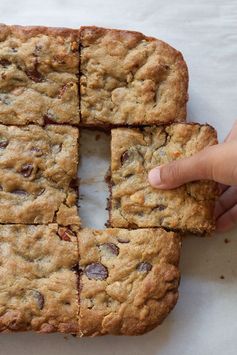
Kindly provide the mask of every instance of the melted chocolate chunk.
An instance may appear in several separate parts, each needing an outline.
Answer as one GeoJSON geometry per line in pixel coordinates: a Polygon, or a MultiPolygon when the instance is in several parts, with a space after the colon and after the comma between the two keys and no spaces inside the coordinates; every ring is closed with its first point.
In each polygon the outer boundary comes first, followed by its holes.
{"type": "Polygon", "coordinates": [[[71,188],[75,190],[77,190],[79,184],[78,183],[78,179],[76,178],[71,180],[69,185],[70,187],[71,188]]]}
{"type": "Polygon", "coordinates": [[[101,244],[100,247],[100,248],[104,249],[104,250],[106,253],[111,254],[117,256],[119,253],[119,248],[113,243],[103,243],[105,244],[101,244]]]}
{"type": "Polygon", "coordinates": [[[10,65],[11,63],[6,59],[0,59],[0,65],[3,65],[1,66],[6,67],[10,65]]]}
{"type": "Polygon", "coordinates": [[[45,114],[43,115],[44,125],[53,124],[55,124],[55,121],[51,118],[53,118],[53,116],[49,114],[45,114]]]}
{"type": "Polygon", "coordinates": [[[41,292],[40,292],[36,290],[34,292],[34,298],[36,299],[37,303],[38,306],[41,311],[44,307],[44,303],[45,303],[44,297],[41,292]]]}
{"type": "Polygon", "coordinates": [[[57,234],[59,235],[60,239],[66,241],[71,242],[71,238],[75,238],[75,234],[69,229],[65,228],[59,228],[57,234]]]}
{"type": "Polygon", "coordinates": [[[108,271],[106,267],[100,263],[93,263],[86,266],[85,271],[86,276],[90,279],[101,280],[105,280],[108,276],[108,271]]]}
{"type": "Polygon", "coordinates": [[[40,189],[37,193],[37,196],[41,196],[45,191],[45,188],[40,189]]]}
{"type": "Polygon", "coordinates": [[[125,243],[123,244],[128,243],[131,241],[129,239],[125,238],[119,238],[121,237],[117,238],[118,242],[121,243],[125,243]]]}
{"type": "Polygon", "coordinates": [[[130,152],[126,151],[122,154],[121,159],[121,164],[123,165],[125,161],[127,161],[129,158],[129,153],[130,152]]]}
{"type": "Polygon", "coordinates": [[[31,174],[33,170],[33,165],[29,163],[25,163],[27,164],[23,164],[21,168],[21,174],[25,177],[30,177],[31,174]]]}
{"type": "Polygon", "coordinates": [[[140,262],[137,266],[137,268],[136,266],[137,271],[142,272],[148,272],[152,269],[152,265],[150,263],[146,262],[140,262]]]}
{"type": "Polygon", "coordinates": [[[17,189],[10,192],[17,195],[27,195],[27,192],[24,190],[17,189]]]}
{"type": "Polygon", "coordinates": [[[1,139],[0,137],[0,149],[5,149],[9,143],[8,140],[4,139],[1,139]]]}
{"type": "Polygon", "coordinates": [[[38,83],[42,82],[44,78],[43,78],[42,74],[38,71],[38,67],[39,63],[38,64],[37,59],[34,65],[34,67],[35,68],[26,70],[26,75],[33,81],[37,83],[38,83]]]}
{"type": "Polygon", "coordinates": [[[161,204],[159,205],[157,205],[156,209],[159,209],[157,210],[162,211],[166,209],[168,207],[166,206],[165,206],[161,204]]]}

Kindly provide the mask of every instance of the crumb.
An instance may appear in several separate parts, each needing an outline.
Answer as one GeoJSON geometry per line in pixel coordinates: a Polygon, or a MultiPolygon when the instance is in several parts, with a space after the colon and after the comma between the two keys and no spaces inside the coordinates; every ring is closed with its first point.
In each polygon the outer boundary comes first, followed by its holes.
{"type": "Polygon", "coordinates": [[[222,279],[225,279],[224,275],[222,275],[221,274],[220,279],[224,280],[222,279]]]}
{"type": "Polygon", "coordinates": [[[64,339],[67,340],[68,340],[68,336],[64,336],[64,339]]]}
{"type": "Polygon", "coordinates": [[[224,241],[226,244],[231,242],[230,241],[228,238],[227,238],[225,238],[224,241]]]}
{"type": "Polygon", "coordinates": [[[96,134],[95,139],[97,142],[101,137],[101,135],[100,134],[96,134]]]}

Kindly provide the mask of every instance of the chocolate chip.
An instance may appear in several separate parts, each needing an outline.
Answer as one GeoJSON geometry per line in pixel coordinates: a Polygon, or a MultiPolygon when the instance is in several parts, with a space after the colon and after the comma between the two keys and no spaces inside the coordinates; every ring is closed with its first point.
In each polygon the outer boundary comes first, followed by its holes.
{"type": "Polygon", "coordinates": [[[44,307],[44,303],[45,303],[44,297],[41,292],[40,292],[36,290],[34,292],[34,297],[36,300],[39,308],[41,311],[44,307]]]}
{"type": "Polygon", "coordinates": [[[0,59],[0,65],[2,65],[4,67],[9,66],[11,63],[6,59],[0,59]]]}
{"type": "Polygon", "coordinates": [[[106,267],[100,263],[93,263],[86,266],[85,271],[86,276],[90,279],[101,280],[105,280],[108,276],[108,271],[106,267]]]}
{"type": "Polygon", "coordinates": [[[25,177],[30,177],[31,174],[33,170],[33,168],[32,164],[28,163],[24,164],[23,164],[21,168],[21,174],[25,177]]]}
{"type": "Polygon", "coordinates": [[[156,208],[157,209],[160,211],[162,211],[166,209],[167,207],[167,206],[160,204],[161,205],[157,205],[156,208]]]}
{"type": "Polygon", "coordinates": [[[71,180],[69,185],[70,187],[71,188],[76,190],[78,187],[78,181],[76,178],[71,180]]]}
{"type": "Polygon", "coordinates": [[[27,195],[27,192],[23,190],[17,189],[12,191],[11,192],[11,193],[19,195],[27,195]]]}
{"type": "Polygon", "coordinates": [[[31,149],[32,153],[33,151],[36,157],[37,156],[38,157],[43,155],[43,154],[42,150],[36,147],[32,147],[31,149]]]}
{"type": "Polygon", "coordinates": [[[101,244],[100,247],[100,248],[104,249],[105,252],[116,256],[119,254],[119,248],[113,243],[103,243],[105,244],[101,244]]]}
{"type": "Polygon", "coordinates": [[[126,160],[128,160],[129,156],[129,152],[127,151],[126,151],[122,154],[121,159],[121,164],[123,165],[126,160]]]}
{"type": "Polygon", "coordinates": [[[35,68],[26,70],[26,75],[33,81],[37,83],[42,82],[44,78],[43,78],[42,74],[38,71],[38,62],[36,58],[36,61],[34,65],[34,67],[35,68]]]}
{"type": "Polygon", "coordinates": [[[119,238],[121,237],[117,238],[118,242],[121,243],[125,243],[123,244],[128,243],[131,241],[129,239],[125,238],[119,238]]]}
{"type": "Polygon", "coordinates": [[[55,124],[55,123],[56,118],[54,112],[51,110],[47,110],[47,111],[43,116],[44,121],[44,125],[51,124],[55,124]]]}
{"type": "Polygon", "coordinates": [[[52,118],[52,116],[48,114],[45,114],[43,115],[44,125],[51,124],[55,124],[55,122],[52,118]]]}
{"type": "Polygon", "coordinates": [[[40,189],[37,193],[37,196],[41,196],[45,191],[45,188],[40,189]]]}
{"type": "Polygon", "coordinates": [[[33,81],[37,83],[41,82],[43,81],[43,77],[42,76],[38,71],[34,69],[35,70],[27,70],[26,73],[29,78],[33,81]]]}
{"type": "Polygon", "coordinates": [[[3,188],[0,184],[0,191],[3,191],[3,188]]]}
{"type": "Polygon", "coordinates": [[[5,149],[9,143],[8,140],[0,138],[0,149],[5,149]]]}
{"type": "Polygon", "coordinates": [[[71,238],[75,237],[75,235],[70,229],[66,228],[59,228],[57,233],[59,236],[61,240],[67,241],[71,242],[71,238]]]}
{"type": "Polygon", "coordinates": [[[137,271],[142,272],[148,272],[152,269],[152,265],[150,263],[146,262],[140,262],[137,266],[137,268],[136,266],[137,271]]]}

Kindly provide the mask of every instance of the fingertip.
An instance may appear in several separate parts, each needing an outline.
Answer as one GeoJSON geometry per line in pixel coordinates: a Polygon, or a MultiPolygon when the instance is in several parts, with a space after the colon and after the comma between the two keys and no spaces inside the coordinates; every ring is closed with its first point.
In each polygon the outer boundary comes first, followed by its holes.
{"type": "Polygon", "coordinates": [[[148,180],[151,185],[151,186],[156,187],[162,186],[161,185],[161,176],[160,167],[157,167],[153,169],[148,173],[148,180]]]}

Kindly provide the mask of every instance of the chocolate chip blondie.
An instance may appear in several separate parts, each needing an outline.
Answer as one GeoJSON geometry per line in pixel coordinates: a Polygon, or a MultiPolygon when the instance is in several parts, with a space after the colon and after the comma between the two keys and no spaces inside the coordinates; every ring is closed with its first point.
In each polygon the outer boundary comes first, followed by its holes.
{"type": "Polygon", "coordinates": [[[147,37],[140,33],[136,32],[107,29],[95,27],[82,27],[80,32],[81,52],[80,86],[81,100],[81,120],[83,125],[95,126],[128,125],[146,125],[166,123],[176,121],[184,121],[186,117],[186,110],[188,79],[188,73],[186,64],[180,52],[171,47],[167,44],[155,38],[147,37]]]}
{"type": "Polygon", "coordinates": [[[145,333],[161,323],[175,305],[178,297],[179,273],[178,266],[181,242],[177,234],[160,229],[146,229],[130,230],[113,228],[102,231],[89,229],[83,229],[78,232],[81,277],[80,282],[80,300],[79,329],[81,336],[91,336],[109,334],[137,335],[145,333]]]}
{"type": "Polygon", "coordinates": [[[0,125],[0,223],[44,224],[54,222],[64,225],[79,224],[79,218],[77,214],[77,192],[74,188],[73,184],[77,175],[78,153],[78,129],[76,128],[64,125],[50,125],[43,127],[32,125],[24,127],[8,126],[0,125]]]}
{"type": "Polygon", "coordinates": [[[156,166],[164,164],[180,158],[191,156],[205,147],[217,143],[216,131],[211,127],[207,125],[177,123],[172,125],[156,127],[147,127],[139,129],[121,128],[112,130],[111,155],[112,153],[111,181],[110,226],[115,227],[135,228],[140,227],[163,227],[171,229],[199,233],[211,232],[215,225],[213,216],[215,200],[218,192],[216,183],[208,181],[198,181],[186,184],[173,190],[159,190],[150,186],[147,176],[149,171],[156,166]]]}
{"type": "Polygon", "coordinates": [[[42,125],[45,122],[79,124],[79,117],[78,81],[79,69],[79,53],[78,49],[79,37],[77,30],[42,27],[28,27],[0,25],[0,123],[7,124],[23,125],[33,123],[42,125]]]}
{"type": "Polygon", "coordinates": [[[78,255],[76,229],[68,229],[64,227],[60,227],[56,224],[49,224],[48,226],[20,225],[0,225],[0,276],[1,280],[0,287],[0,331],[23,331],[32,330],[45,333],[53,332],[57,331],[67,333],[78,333],[78,305],[77,276],[73,268],[78,264],[78,255]]]}

